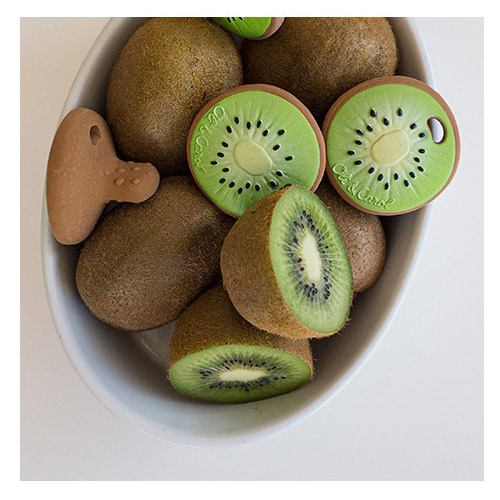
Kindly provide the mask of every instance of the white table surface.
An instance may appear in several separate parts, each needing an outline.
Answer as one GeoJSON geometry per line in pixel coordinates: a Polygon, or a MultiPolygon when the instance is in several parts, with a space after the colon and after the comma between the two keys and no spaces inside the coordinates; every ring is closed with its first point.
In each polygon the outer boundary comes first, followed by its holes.
{"type": "Polygon", "coordinates": [[[21,20],[21,480],[479,480],[483,478],[483,20],[479,18],[422,18],[417,21],[432,64],[436,87],[454,110],[462,136],[462,155],[458,172],[448,189],[434,203],[429,232],[417,270],[397,316],[378,349],[356,378],[335,398],[309,418],[276,436],[227,449],[191,448],[160,442],[122,423],[96,400],[74,371],[61,346],[48,309],[41,270],[40,243],[40,221],[46,161],[62,104],[81,62],[107,20],[103,18],[25,18],[21,20]]]}

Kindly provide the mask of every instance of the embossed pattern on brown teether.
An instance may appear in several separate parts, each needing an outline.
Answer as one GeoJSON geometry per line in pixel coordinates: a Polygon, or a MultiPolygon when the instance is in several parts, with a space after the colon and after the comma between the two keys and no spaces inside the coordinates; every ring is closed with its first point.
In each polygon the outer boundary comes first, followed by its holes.
{"type": "Polygon", "coordinates": [[[111,201],[139,203],[146,200],[156,192],[159,182],[159,174],[155,167],[149,163],[124,162],[116,156],[113,140],[108,126],[104,119],[96,112],[85,108],[76,108],[69,113],[60,124],[53,141],[48,162],[46,184],[47,209],[52,232],[57,241],[64,244],[76,244],[82,242],[92,231],[107,203],[111,201]]]}

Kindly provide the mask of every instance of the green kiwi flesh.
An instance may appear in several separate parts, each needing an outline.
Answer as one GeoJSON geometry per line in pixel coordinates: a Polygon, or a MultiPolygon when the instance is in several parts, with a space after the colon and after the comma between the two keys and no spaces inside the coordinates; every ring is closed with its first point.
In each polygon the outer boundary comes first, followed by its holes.
{"type": "Polygon", "coordinates": [[[258,38],[264,35],[271,24],[272,18],[270,17],[214,17],[213,20],[218,24],[227,30],[237,35],[247,38],[258,38]]]}
{"type": "Polygon", "coordinates": [[[290,338],[314,338],[332,335],[342,328],[347,321],[353,294],[351,266],[342,239],[331,215],[315,194],[300,186],[290,186],[268,195],[253,206],[237,221],[225,239],[221,252],[221,268],[224,285],[237,311],[248,321],[260,329],[290,338]]]}
{"type": "Polygon", "coordinates": [[[279,286],[285,300],[296,317],[311,330],[323,333],[336,332],[345,324],[351,304],[353,287],[351,268],[344,244],[333,218],[317,196],[305,190],[289,190],[279,201],[274,212],[270,232],[270,250],[272,262],[279,286]]]}
{"type": "Polygon", "coordinates": [[[206,195],[220,208],[227,213],[236,217],[240,216],[257,201],[286,185],[295,184],[314,190],[319,183],[324,171],[324,142],[320,130],[311,114],[299,101],[286,92],[271,86],[257,85],[238,87],[211,102],[201,110],[193,123],[188,139],[188,161],[195,180],[206,195]]]}
{"type": "Polygon", "coordinates": [[[222,286],[220,284],[201,295],[180,317],[173,332],[170,349],[168,377],[172,385],[178,392],[193,398],[219,403],[242,403],[268,398],[292,391],[310,379],[312,375],[312,354],[307,340],[292,340],[262,332],[243,319],[235,310],[222,286]]]}
{"type": "Polygon", "coordinates": [[[323,128],[327,147],[328,175],[334,186],[345,200],[360,209],[372,213],[383,215],[401,214],[415,210],[432,200],[448,185],[456,170],[459,154],[459,139],[457,126],[451,110],[438,94],[422,82],[406,77],[395,76],[371,80],[353,88],[336,101],[327,115],[323,128]],[[443,139],[435,139],[431,124],[436,119],[444,131],[443,139]]]}

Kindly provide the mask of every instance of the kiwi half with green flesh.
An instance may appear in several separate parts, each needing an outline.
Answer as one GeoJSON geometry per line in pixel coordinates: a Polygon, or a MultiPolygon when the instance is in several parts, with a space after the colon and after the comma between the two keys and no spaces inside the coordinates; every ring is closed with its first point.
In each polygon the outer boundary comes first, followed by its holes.
{"type": "Polygon", "coordinates": [[[179,392],[191,397],[216,403],[242,403],[268,398],[292,391],[310,379],[313,372],[313,363],[311,350],[307,339],[288,339],[259,330],[243,319],[236,311],[220,283],[203,294],[187,308],[177,321],[171,340],[168,368],[168,377],[173,387],[179,392]]]}
{"type": "Polygon", "coordinates": [[[325,179],[320,185],[315,193],[324,204],[333,217],[341,235],[351,264],[354,292],[362,292],[371,287],[379,277],[383,269],[386,256],[386,241],[383,227],[379,216],[367,213],[357,209],[343,200],[329,182],[325,179]]]}
{"type": "Polygon", "coordinates": [[[256,40],[260,40],[268,38],[278,30],[283,22],[284,17],[214,17],[213,20],[218,24],[230,32],[243,37],[256,40]]]}
{"type": "Polygon", "coordinates": [[[323,127],[327,148],[328,163],[327,176],[341,196],[349,203],[366,212],[382,215],[395,215],[413,211],[425,205],[438,196],[448,185],[455,173],[459,161],[460,145],[458,128],[451,110],[440,95],[424,83],[410,77],[395,76],[374,79],[358,85],[341,96],[333,105],[326,117],[323,127]],[[440,139],[432,127],[433,123],[445,133],[440,139]]]}
{"type": "Polygon", "coordinates": [[[243,215],[248,208],[267,195],[287,185],[298,184],[314,191],[323,177],[326,159],[324,141],[320,128],[306,107],[292,95],[276,87],[265,85],[243,85],[224,93],[201,109],[194,121],[188,136],[187,151],[189,165],[195,180],[208,198],[223,211],[235,217],[243,215]]]}
{"type": "Polygon", "coordinates": [[[269,195],[254,205],[235,224],[225,239],[221,252],[221,268],[224,286],[237,311],[248,321],[258,328],[268,332],[292,338],[311,338],[331,335],[341,329],[347,320],[353,296],[352,275],[349,260],[342,240],[333,218],[317,196],[301,186],[289,186],[269,195]]]}

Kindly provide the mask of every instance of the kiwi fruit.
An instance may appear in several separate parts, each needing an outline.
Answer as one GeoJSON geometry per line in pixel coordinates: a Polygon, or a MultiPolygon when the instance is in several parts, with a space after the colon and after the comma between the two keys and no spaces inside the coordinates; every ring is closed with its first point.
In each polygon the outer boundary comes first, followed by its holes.
{"type": "Polygon", "coordinates": [[[230,32],[243,37],[256,40],[266,39],[275,33],[280,27],[284,19],[283,17],[214,17],[213,20],[218,24],[230,32]]]}
{"type": "Polygon", "coordinates": [[[356,293],[363,292],[374,284],[382,272],[386,256],[386,241],[383,227],[380,218],[375,215],[366,213],[355,208],[341,198],[328,181],[323,181],[315,193],[327,208],[334,219],[343,241],[350,261],[353,279],[353,288],[356,293]]]}
{"type": "Polygon", "coordinates": [[[162,176],[187,173],[185,145],[190,126],[196,114],[203,105],[221,93],[242,83],[242,66],[240,54],[231,35],[221,27],[203,18],[156,18],[146,21],[130,38],[120,53],[112,71],[107,92],[107,118],[119,153],[123,159],[151,163],[156,166],[162,176]]]}
{"type": "Polygon", "coordinates": [[[188,136],[187,150],[189,166],[198,185],[210,200],[228,214],[238,217],[257,201],[286,185],[298,184],[314,191],[323,177],[325,161],[324,141],[320,128],[307,108],[291,94],[276,87],[267,85],[243,85],[226,92],[203,107],[195,118],[188,136]]]}
{"type": "Polygon", "coordinates": [[[232,225],[233,219],[220,212],[207,200],[189,176],[172,176],[162,180],[156,193],[148,200],[140,204],[122,203],[107,213],[85,243],[78,259],[76,270],[76,284],[81,297],[93,315],[111,326],[128,331],[141,331],[156,327],[174,320],[199,293],[220,280],[219,255],[223,240],[232,225]]]}
{"type": "Polygon", "coordinates": [[[341,329],[347,321],[353,295],[352,274],[348,256],[338,229],[330,213],[315,194],[300,186],[290,186],[268,195],[253,206],[236,222],[224,241],[221,253],[221,268],[224,286],[236,310],[248,321],[261,330],[291,338],[311,338],[331,335],[341,329]]]}
{"type": "Polygon", "coordinates": [[[450,108],[438,93],[421,81],[404,76],[393,76],[369,80],[344,93],[332,106],[325,119],[323,130],[327,147],[328,167],[328,177],[341,196],[349,203],[361,210],[379,215],[394,215],[413,211],[430,202],[447,187],[455,173],[458,163],[460,151],[460,142],[457,124],[450,108]]]}
{"type": "Polygon", "coordinates": [[[391,26],[386,18],[304,17],[300,18],[287,17],[278,31],[271,37],[263,41],[243,40],[242,51],[245,83],[265,83],[280,87],[292,93],[308,107],[318,121],[322,122],[326,113],[336,98],[352,87],[368,79],[395,74],[398,57],[396,42],[391,26]]]}
{"type": "Polygon", "coordinates": [[[267,333],[259,330],[243,319],[235,310],[221,284],[219,284],[204,293],[182,313],[177,322],[171,339],[168,369],[168,377],[172,385],[178,392],[194,398],[217,403],[242,403],[268,398],[292,391],[310,379],[313,372],[313,363],[311,350],[307,339],[288,339],[267,333]]]}

